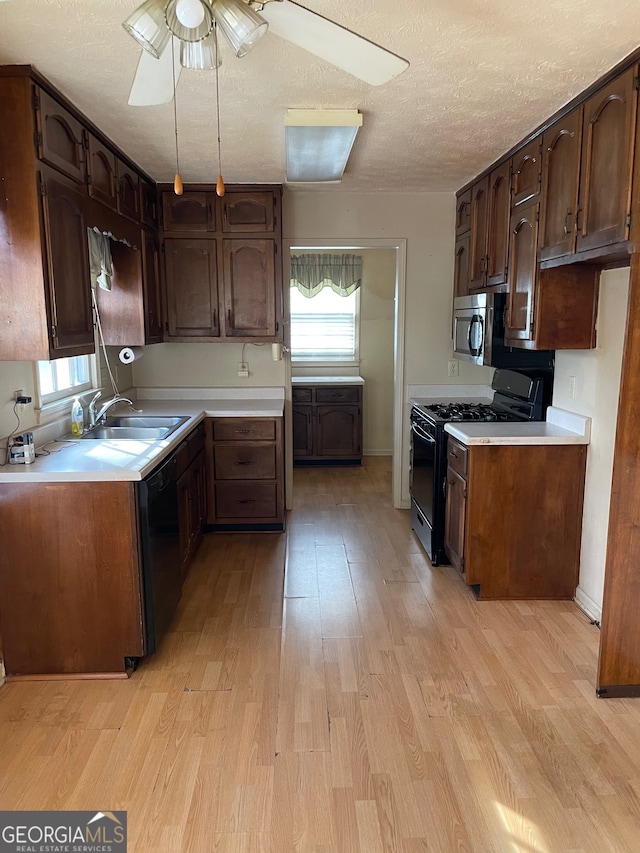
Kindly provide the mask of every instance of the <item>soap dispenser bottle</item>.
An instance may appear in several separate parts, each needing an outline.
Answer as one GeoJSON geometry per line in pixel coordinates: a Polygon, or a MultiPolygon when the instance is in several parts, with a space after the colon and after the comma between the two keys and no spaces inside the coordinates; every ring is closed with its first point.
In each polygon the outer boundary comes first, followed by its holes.
{"type": "Polygon", "coordinates": [[[82,405],[77,397],[76,397],[73,402],[71,414],[71,433],[75,436],[81,436],[84,431],[84,418],[82,405]]]}

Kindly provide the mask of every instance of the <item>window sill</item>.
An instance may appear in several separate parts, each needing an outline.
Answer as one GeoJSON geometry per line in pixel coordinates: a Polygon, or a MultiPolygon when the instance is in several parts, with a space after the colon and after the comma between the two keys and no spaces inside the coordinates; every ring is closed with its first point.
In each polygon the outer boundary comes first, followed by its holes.
{"type": "Polygon", "coordinates": [[[79,399],[85,410],[90,400],[97,392],[98,388],[90,388],[69,395],[57,400],[42,404],[39,408],[34,409],[37,424],[40,425],[48,424],[61,418],[67,415],[70,417],[71,413],[71,407],[75,398],[79,399]]]}

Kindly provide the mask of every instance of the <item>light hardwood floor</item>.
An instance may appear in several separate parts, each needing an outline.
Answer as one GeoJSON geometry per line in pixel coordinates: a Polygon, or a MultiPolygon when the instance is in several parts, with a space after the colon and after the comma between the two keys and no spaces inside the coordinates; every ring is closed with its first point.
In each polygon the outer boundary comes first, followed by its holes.
{"type": "Polygon", "coordinates": [[[388,459],[366,458],[363,468],[296,469],[295,505],[286,534],[220,534],[207,536],[188,579],[178,615],[159,653],[142,663],[129,681],[9,683],[0,689],[0,809],[127,809],[131,850],[137,853],[461,853],[636,853],[640,848],[640,700],[597,700],[593,691],[599,631],[572,602],[477,602],[451,567],[432,568],[411,533],[408,512],[390,508],[390,465],[388,459]]]}

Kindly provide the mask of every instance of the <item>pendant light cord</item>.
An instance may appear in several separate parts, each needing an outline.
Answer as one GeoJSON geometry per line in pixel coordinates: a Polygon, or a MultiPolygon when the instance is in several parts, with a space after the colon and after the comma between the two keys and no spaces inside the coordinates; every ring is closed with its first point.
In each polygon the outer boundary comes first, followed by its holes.
{"type": "Polygon", "coordinates": [[[221,159],[221,143],[220,120],[220,106],[219,83],[219,74],[218,51],[219,49],[217,33],[217,23],[214,22],[215,34],[215,49],[216,53],[215,62],[216,88],[216,103],[217,125],[217,136],[218,158],[218,174],[222,176],[221,159]]]}
{"type": "Polygon", "coordinates": [[[174,120],[175,142],[176,166],[176,173],[180,173],[179,162],[178,131],[177,114],[176,87],[175,58],[175,54],[174,37],[171,35],[172,70],[173,88],[173,104],[174,120]]]}

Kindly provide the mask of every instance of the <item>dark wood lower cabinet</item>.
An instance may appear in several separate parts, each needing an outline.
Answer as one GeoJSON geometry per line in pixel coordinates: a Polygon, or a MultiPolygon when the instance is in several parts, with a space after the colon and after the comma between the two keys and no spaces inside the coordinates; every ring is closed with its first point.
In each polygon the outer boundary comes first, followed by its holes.
{"type": "Polygon", "coordinates": [[[293,442],[294,464],[337,462],[359,464],[362,459],[362,385],[342,385],[329,386],[325,383],[321,386],[293,386],[293,442]]]}
{"type": "Polygon", "coordinates": [[[474,588],[480,599],[572,599],[578,582],[586,453],[586,445],[478,445],[467,448],[454,439],[449,438],[445,543],[445,550],[452,564],[463,572],[466,583],[474,588]]]}
{"type": "Polygon", "coordinates": [[[182,578],[186,576],[190,561],[195,554],[202,538],[206,517],[206,473],[205,450],[205,426],[202,422],[187,437],[178,448],[176,452],[177,459],[179,526],[181,563],[182,578]]]}
{"type": "Polygon", "coordinates": [[[284,526],[284,485],[282,417],[269,418],[209,418],[207,422],[208,526],[220,529],[253,529],[282,530],[284,526]]]}

